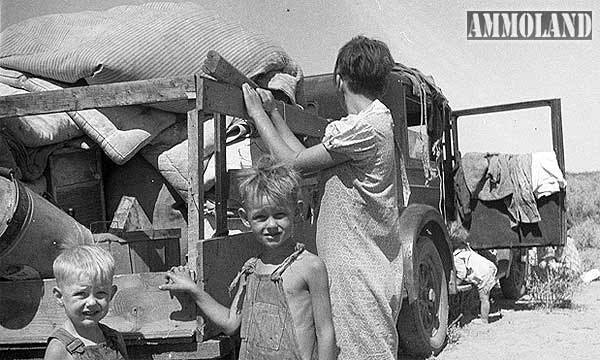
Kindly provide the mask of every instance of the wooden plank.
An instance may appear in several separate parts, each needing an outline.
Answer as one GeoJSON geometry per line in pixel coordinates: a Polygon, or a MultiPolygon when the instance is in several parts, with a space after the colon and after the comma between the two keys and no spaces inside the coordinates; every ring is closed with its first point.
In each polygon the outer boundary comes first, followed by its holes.
{"type": "MultiPolygon", "coordinates": [[[[132,343],[127,340],[127,347],[129,359],[134,360],[173,360],[202,359],[206,360],[211,359],[233,359],[234,349],[234,342],[230,337],[222,336],[218,338],[198,343],[190,337],[171,339],[164,341],[148,341],[140,344],[132,343]]],[[[0,359],[18,359],[43,360],[46,344],[26,344],[24,345],[11,345],[0,347],[0,359]]]]}
{"type": "Polygon", "coordinates": [[[204,63],[202,69],[206,74],[211,76],[220,81],[234,86],[241,89],[242,84],[247,83],[253,88],[257,88],[258,86],[255,82],[248,78],[214,50],[208,52],[204,63]]]}
{"type": "MultiPolygon", "coordinates": [[[[139,274],[115,275],[114,280],[118,290],[110,306],[110,311],[102,322],[122,332],[128,341],[143,341],[182,337],[192,337],[196,329],[196,306],[189,297],[182,296],[172,297],[169,292],[159,290],[158,286],[164,282],[164,273],[144,273],[139,274]]],[[[55,301],[52,290],[56,283],[54,279],[11,282],[0,282],[0,347],[10,344],[43,344],[52,330],[66,321],[64,310],[55,301]]]]}
{"type": "MultiPolygon", "coordinates": [[[[246,119],[249,119],[246,109],[241,88],[207,79],[203,79],[202,83],[203,87],[203,110],[206,112],[219,113],[246,119]]],[[[276,100],[276,105],[292,131],[297,134],[320,138],[323,136],[327,121],[320,117],[303,110],[296,106],[292,106],[276,100]]]]}
{"type": "MultiPolygon", "coordinates": [[[[97,108],[156,103],[183,100],[192,100],[197,96],[193,93],[194,79],[190,77],[180,77],[171,79],[156,79],[80,87],[0,97],[0,118],[68,111],[74,111],[97,108]]],[[[206,112],[215,112],[238,117],[248,119],[241,90],[231,85],[220,83],[198,76],[200,87],[204,87],[204,98],[199,103],[209,107],[198,107],[206,112]]],[[[303,110],[295,106],[286,105],[282,102],[277,102],[279,111],[286,119],[293,132],[298,134],[321,138],[327,124],[326,120],[303,110]]]]}
{"type": "Polygon", "coordinates": [[[229,190],[227,171],[226,148],[226,119],[225,115],[215,113],[214,117],[215,137],[215,155],[216,159],[215,164],[215,177],[215,204],[216,230],[214,235],[215,237],[226,236],[228,233],[227,218],[227,205],[229,190]]]}
{"type": "Polygon", "coordinates": [[[128,351],[131,356],[132,360],[139,359],[168,360],[177,359],[181,360],[212,359],[221,359],[229,355],[228,359],[233,359],[234,345],[233,340],[228,337],[219,337],[221,338],[200,342],[182,343],[150,346],[146,345],[134,347],[128,347],[128,351]]]}
{"type": "Polygon", "coordinates": [[[195,99],[194,77],[179,77],[168,79],[155,79],[79,87],[0,97],[0,118],[68,111],[74,111],[97,108],[156,103],[173,101],[190,100],[195,99]]]}
{"type": "Polygon", "coordinates": [[[147,230],[152,229],[152,224],[147,215],[135,197],[129,196],[122,196],[117,208],[114,213],[109,230],[114,231],[123,231],[121,232],[140,230],[147,230]]]}
{"type": "Polygon", "coordinates": [[[132,264],[131,262],[129,245],[125,240],[111,233],[102,233],[100,234],[94,234],[94,241],[100,246],[111,253],[115,261],[115,275],[120,274],[129,274],[133,273],[132,264]]]}
{"type": "MultiPolygon", "coordinates": [[[[203,249],[201,240],[204,236],[204,194],[203,181],[204,137],[204,129],[200,119],[204,119],[204,114],[203,79],[199,74],[195,75],[196,97],[195,109],[188,113],[188,177],[189,181],[188,196],[188,253],[187,264],[197,275],[198,286],[203,289],[203,249]]],[[[202,340],[204,329],[204,320],[198,312],[196,317],[197,333],[198,338],[202,340]]]]}

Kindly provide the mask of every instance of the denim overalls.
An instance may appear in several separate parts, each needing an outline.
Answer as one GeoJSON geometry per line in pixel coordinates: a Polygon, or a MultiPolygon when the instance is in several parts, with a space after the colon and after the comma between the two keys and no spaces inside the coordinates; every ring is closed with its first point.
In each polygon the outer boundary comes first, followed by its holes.
{"type": "MultiPolygon", "coordinates": [[[[232,283],[231,289],[238,285],[242,277],[246,280],[241,286],[245,287],[244,292],[240,335],[241,340],[239,360],[292,360],[300,359],[293,321],[284,291],[281,275],[296,259],[304,249],[304,244],[297,244],[294,252],[283,261],[281,265],[270,274],[255,274],[254,270],[258,258],[250,258],[232,283]]],[[[316,347],[315,345],[312,358],[316,360],[316,347]]]]}
{"type": "Polygon", "coordinates": [[[100,327],[106,339],[105,343],[95,345],[87,346],[78,338],[74,336],[66,330],[62,328],[58,328],[48,337],[48,342],[53,338],[58,339],[65,347],[75,360],[91,360],[95,359],[112,360],[127,360],[127,354],[125,345],[119,333],[105,325],[99,324],[100,327]]]}

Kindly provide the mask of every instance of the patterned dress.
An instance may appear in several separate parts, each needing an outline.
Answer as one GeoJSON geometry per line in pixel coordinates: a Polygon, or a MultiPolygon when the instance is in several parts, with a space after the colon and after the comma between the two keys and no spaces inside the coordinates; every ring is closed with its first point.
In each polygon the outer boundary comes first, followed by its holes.
{"type": "Polygon", "coordinates": [[[321,178],[322,196],[317,222],[317,245],[318,253],[325,263],[329,273],[333,318],[337,341],[340,348],[339,359],[393,359],[397,357],[398,339],[396,324],[401,302],[402,276],[402,259],[398,234],[397,177],[394,155],[393,123],[389,108],[376,100],[361,112],[330,123],[326,128],[323,144],[329,152],[343,153],[352,160],[324,171],[321,178]]]}

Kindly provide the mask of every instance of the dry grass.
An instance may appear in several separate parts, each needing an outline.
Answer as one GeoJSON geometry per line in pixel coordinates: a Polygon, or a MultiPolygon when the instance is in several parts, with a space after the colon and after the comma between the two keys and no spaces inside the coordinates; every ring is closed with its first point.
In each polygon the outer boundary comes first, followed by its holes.
{"type": "Polygon", "coordinates": [[[551,311],[556,308],[570,308],[572,303],[573,296],[579,287],[581,283],[579,276],[571,270],[565,267],[561,267],[552,270],[549,268],[533,272],[532,277],[528,285],[529,289],[528,292],[532,297],[534,306],[544,310],[551,311]]]}
{"type": "Polygon", "coordinates": [[[567,207],[573,223],[570,233],[574,240],[582,258],[583,272],[595,268],[600,268],[600,234],[600,172],[589,172],[587,173],[567,174],[568,187],[567,188],[567,207]]]}
{"type": "Polygon", "coordinates": [[[454,322],[448,326],[447,331],[447,344],[450,345],[457,344],[459,341],[461,337],[461,333],[462,329],[460,325],[459,321],[454,322]]]}

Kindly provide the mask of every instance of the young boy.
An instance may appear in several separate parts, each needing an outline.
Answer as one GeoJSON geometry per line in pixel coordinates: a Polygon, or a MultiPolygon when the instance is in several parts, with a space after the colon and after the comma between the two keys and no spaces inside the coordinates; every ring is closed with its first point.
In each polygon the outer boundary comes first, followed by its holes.
{"type": "Polygon", "coordinates": [[[163,290],[182,291],[190,294],[204,314],[227,334],[234,334],[239,328],[241,340],[239,359],[273,360],[284,359],[335,359],[337,352],[333,327],[326,269],[322,260],[294,241],[294,227],[300,213],[299,186],[300,177],[291,167],[275,163],[269,158],[263,158],[252,172],[239,186],[243,208],[239,211],[244,224],[250,228],[263,249],[262,254],[247,261],[242,270],[231,284],[230,289],[238,288],[230,309],[220,304],[196,285],[185,267],[174,268],[166,274],[167,284],[159,286],[163,290]]]}
{"type": "Polygon", "coordinates": [[[54,295],[59,305],[65,309],[67,320],[62,327],[58,328],[50,335],[44,359],[124,359],[128,358],[123,338],[121,334],[105,325],[99,323],[108,313],[110,303],[117,289],[113,282],[113,277],[115,264],[112,255],[100,247],[92,245],[77,245],[63,251],[55,260],[53,264],[53,270],[57,285],[53,290],[54,295]]]}
{"type": "MultiPolygon", "coordinates": [[[[496,285],[496,278],[497,268],[494,263],[484,257],[471,249],[467,242],[468,232],[463,226],[456,222],[453,222],[450,227],[450,236],[454,250],[453,254],[456,271],[456,275],[459,280],[475,284],[478,288],[480,303],[480,307],[481,323],[486,324],[489,322],[490,300],[489,301],[491,289],[496,285]]],[[[474,323],[479,323],[479,321],[474,321],[474,323]]]]}

